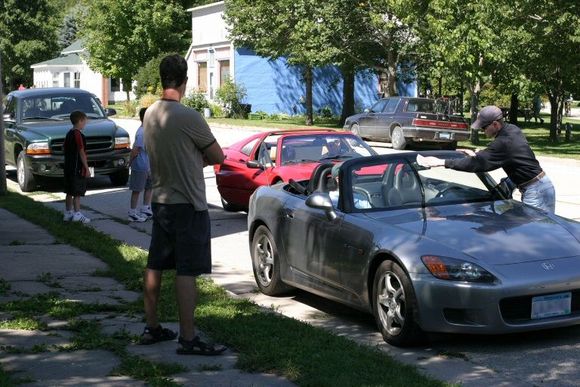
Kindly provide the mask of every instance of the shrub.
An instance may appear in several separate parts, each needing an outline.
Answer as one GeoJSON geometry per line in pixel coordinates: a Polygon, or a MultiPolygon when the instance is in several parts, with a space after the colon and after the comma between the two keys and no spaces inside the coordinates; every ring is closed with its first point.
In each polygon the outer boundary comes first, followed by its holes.
{"type": "Polygon", "coordinates": [[[223,109],[220,105],[212,103],[209,107],[210,107],[211,115],[213,117],[223,117],[224,115],[223,109]]]}
{"type": "Polygon", "coordinates": [[[159,65],[162,59],[169,54],[165,53],[155,58],[152,59],[139,69],[135,77],[136,85],[134,88],[134,92],[137,98],[142,98],[140,97],[146,94],[156,94],[161,95],[162,90],[159,72],[159,65]]]}
{"type": "Polygon", "coordinates": [[[242,85],[235,84],[229,77],[220,88],[216,90],[215,97],[224,107],[224,112],[226,117],[241,118],[246,118],[249,111],[248,106],[243,104],[243,101],[247,95],[246,90],[242,85]]]}
{"type": "Polygon", "coordinates": [[[263,111],[259,111],[255,112],[255,113],[259,119],[264,119],[268,117],[268,113],[267,113],[263,111]]]}
{"type": "Polygon", "coordinates": [[[187,96],[181,99],[182,104],[189,107],[194,109],[203,114],[203,110],[210,107],[208,102],[205,96],[205,94],[199,91],[193,91],[187,96]]]}
{"type": "Polygon", "coordinates": [[[330,107],[329,106],[325,106],[319,110],[319,115],[323,118],[331,118],[333,115],[333,113],[330,107]]]}
{"type": "Polygon", "coordinates": [[[149,93],[145,94],[140,98],[139,103],[140,107],[144,107],[147,108],[150,106],[160,98],[158,95],[157,95],[149,93]]]}
{"type": "Polygon", "coordinates": [[[136,101],[124,101],[122,104],[125,115],[129,117],[135,117],[135,116],[137,112],[137,105],[136,101]]]}

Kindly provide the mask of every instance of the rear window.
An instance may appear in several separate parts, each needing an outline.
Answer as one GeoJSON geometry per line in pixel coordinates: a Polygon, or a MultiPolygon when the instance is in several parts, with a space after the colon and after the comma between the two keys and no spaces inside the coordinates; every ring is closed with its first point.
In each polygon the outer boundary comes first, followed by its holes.
{"type": "Polygon", "coordinates": [[[410,99],[408,102],[406,112],[411,112],[436,113],[434,100],[416,99],[410,99]]]}

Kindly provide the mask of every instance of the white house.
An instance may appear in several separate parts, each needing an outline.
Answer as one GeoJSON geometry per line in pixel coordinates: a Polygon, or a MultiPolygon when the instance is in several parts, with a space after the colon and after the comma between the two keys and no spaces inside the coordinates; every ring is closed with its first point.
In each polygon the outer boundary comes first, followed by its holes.
{"type": "MultiPolygon", "coordinates": [[[[187,93],[196,90],[203,92],[209,99],[213,99],[215,92],[229,76],[236,84],[244,86],[248,95],[244,102],[250,104],[252,112],[261,111],[271,113],[304,114],[305,87],[300,69],[289,65],[284,58],[274,60],[258,56],[252,51],[242,47],[235,47],[228,38],[227,25],[224,19],[225,3],[219,2],[188,9],[192,14],[192,42],[186,55],[188,66],[188,78],[187,93]]],[[[335,114],[339,114],[342,104],[342,74],[335,66],[328,66],[313,70],[313,106],[315,111],[329,107],[335,114]]],[[[357,74],[355,84],[355,104],[361,109],[371,105],[378,97],[378,77],[373,71],[362,71],[357,74]]]]}
{"type": "MultiPolygon", "coordinates": [[[[34,87],[40,88],[45,87],[72,87],[84,89],[94,94],[101,99],[104,104],[113,103],[126,100],[126,93],[121,80],[112,78],[104,77],[99,73],[92,71],[89,67],[86,60],[86,53],[81,41],[77,40],[72,44],[61,52],[61,55],[57,58],[34,64],[30,67],[33,69],[33,81],[34,87]]],[[[136,98],[131,90],[130,99],[136,98]]]]}

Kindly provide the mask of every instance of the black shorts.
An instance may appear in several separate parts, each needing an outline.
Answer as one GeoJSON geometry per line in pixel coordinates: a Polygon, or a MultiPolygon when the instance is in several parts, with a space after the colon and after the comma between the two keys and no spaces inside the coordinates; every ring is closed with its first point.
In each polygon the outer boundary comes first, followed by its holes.
{"type": "Polygon", "coordinates": [[[73,196],[85,196],[87,188],[87,181],[86,177],[73,175],[65,175],[64,182],[64,190],[65,194],[73,196]]]}
{"type": "Polygon", "coordinates": [[[191,204],[166,204],[152,203],[153,225],[147,265],[147,269],[160,270],[176,269],[176,275],[193,276],[211,273],[211,237],[209,211],[196,211],[191,204]]]}

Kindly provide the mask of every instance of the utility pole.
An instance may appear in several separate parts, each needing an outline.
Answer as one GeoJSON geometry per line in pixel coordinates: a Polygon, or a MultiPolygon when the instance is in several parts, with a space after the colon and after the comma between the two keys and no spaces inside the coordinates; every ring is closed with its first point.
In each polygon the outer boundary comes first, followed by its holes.
{"type": "Polygon", "coordinates": [[[2,63],[2,54],[0,51],[0,196],[6,195],[7,191],[6,171],[5,164],[4,134],[4,103],[3,86],[2,63]]]}

